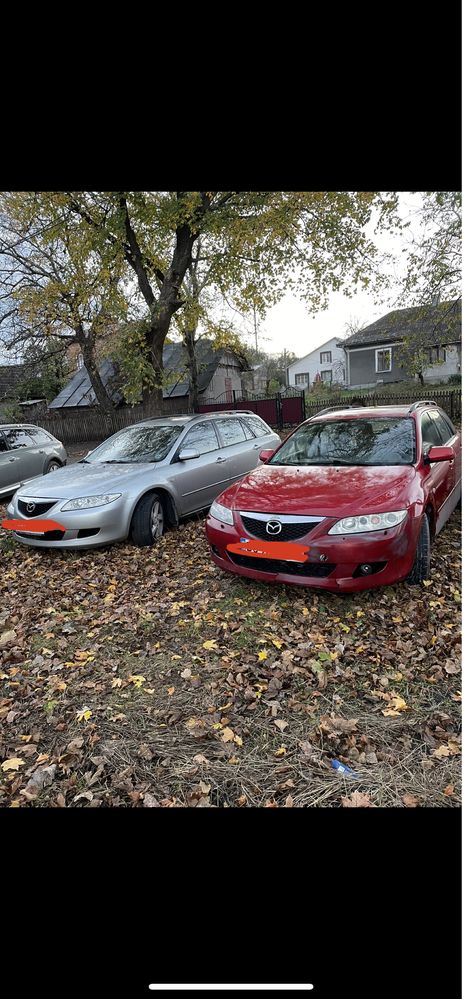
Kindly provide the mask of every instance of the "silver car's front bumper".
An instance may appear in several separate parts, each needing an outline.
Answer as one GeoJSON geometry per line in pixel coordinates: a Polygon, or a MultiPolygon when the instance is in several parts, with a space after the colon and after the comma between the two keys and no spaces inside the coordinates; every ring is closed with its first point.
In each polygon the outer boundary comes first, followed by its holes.
{"type": "MultiPolygon", "coordinates": [[[[57,537],[55,533],[40,535],[27,533],[27,525],[31,518],[25,516],[19,511],[17,503],[17,493],[6,509],[9,518],[22,521],[24,525],[24,532],[13,531],[13,536],[20,542],[29,546],[47,548],[86,548],[108,544],[126,539],[129,533],[131,514],[123,497],[107,505],[91,509],[62,512],[60,509],[67,500],[60,500],[44,513],[39,515],[42,519],[53,520],[64,527],[64,535],[57,537]]],[[[48,502],[41,496],[36,502],[42,504],[48,502]]]]}

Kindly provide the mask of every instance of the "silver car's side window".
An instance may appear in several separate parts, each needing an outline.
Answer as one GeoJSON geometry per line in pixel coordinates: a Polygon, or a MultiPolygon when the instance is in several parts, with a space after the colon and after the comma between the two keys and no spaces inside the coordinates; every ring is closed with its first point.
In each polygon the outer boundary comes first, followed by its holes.
{"type": "Polygon", "coordinates": [[[224,446],[229,446],[244,442],[245,440],[245,436],[243,427],[239,419],[235,418],[231,418],[229,419],[217,419],[216,422],[224,446]]]}
{"type": "Polygon", "coordinates": [[[35,430],[31,429],[30,432],[34,442],[38,445],[48,445],[52,443],[51,439],[47,433],[39,429],[35,430]]]}
{"type": "Polygon", "coordinates": [[[6,436],[9,448],[14,450],[33,446],[34,443],[30,435],[20,428],[5,431],[5,436],[6,436]]]}
{"type": "Polygon", "coordinates": [[[212,423],[202,423],[195,426],[188,432],[181,445],[182,448],[196,448],[202,455],[218,449],[219,445],[215,429],[212,423]]]}
{"type": "Polygon", "coordinates": [[[271,433],[271,429],[266,425],[258,417],[246,416],[242,422],[249,426],[255,436],[255,437],[259,437],[264,436],[271,433]]]}
{"type": "Polygon", "coordinates": [[[253,440],[254,436],[245,422],[246,421],[240,420],[241,425],[243,428],[246,440],[253,440]]]}

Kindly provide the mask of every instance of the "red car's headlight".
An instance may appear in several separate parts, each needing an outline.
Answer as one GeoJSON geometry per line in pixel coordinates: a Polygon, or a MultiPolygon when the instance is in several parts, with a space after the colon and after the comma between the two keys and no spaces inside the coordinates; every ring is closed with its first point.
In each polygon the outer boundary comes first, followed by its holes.
{"type": "Polygon", "coordinates": [[[406,518],[407,510],[401,510],[386,513],[365,515],[344,518],[335,523],[328,533],[331,535],[337,535],[354,534],[370,532],[389,529],[398,525],[406,518]]]}
{"type": "Polygon", "coordinates": [[[233,525],[233,511],[229,508],[215,501],[211,505],[209,512],[211,516],[222,522],[226,524],[233,525]]]}

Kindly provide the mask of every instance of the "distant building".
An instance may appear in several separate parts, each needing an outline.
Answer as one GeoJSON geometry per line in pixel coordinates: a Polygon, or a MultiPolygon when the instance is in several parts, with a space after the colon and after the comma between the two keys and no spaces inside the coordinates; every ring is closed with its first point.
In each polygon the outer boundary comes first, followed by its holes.
{"type": "Polygon", "coordinates": [[[337,337],[333,337],[292,364],[287,369],[287,382],[289,386],[301,389],[309,389],[317,382],[322,382],[326,384],[340,384],[344,386],[346,382],[346,360],[343,345],[339,344],[337,337]]]}
{"type": "MultiPolygon", "coordinates": [[[[233,403],[233,391],[238,397],[242,391],[242,373],[245,367],[245,361],[232,350],[214,350],[209,341],[201,340],[197,343],[198,387],[200,402],[205,403],[217,401],[233,403]]],[[[162,392],[164,399],[184,397],[187,409],[190,388],[184,346],[180,343],[171,343],[164,346],[163,355],[164,371],[168,382],[162,392]]],[[[71,410],[97,406],[97,402],[86,367],[81,365],[68,383],[48,406],[52,410],[71,410]]],[[[114,405],[119,406],[125,402],[121,385],[123,380],[115,363],[109,359],[105,359],[99,366],[100,377],[114,405]]]]}
{"type": "Polygon", "coordinates": [[[461,350],[461,302],[459,298],[453,302],[395,310],[344,340],[343,345],[347,359],[347,380],[350,388],[367,388],[383,383],[398,382],[412,377],[402,356],[402,350],[406,342],[414,344],[416,351],[424,349],[428,356],[428,364],[422,373],[426,383],[443,381],[451,375],[460,374],[461,350]]]}

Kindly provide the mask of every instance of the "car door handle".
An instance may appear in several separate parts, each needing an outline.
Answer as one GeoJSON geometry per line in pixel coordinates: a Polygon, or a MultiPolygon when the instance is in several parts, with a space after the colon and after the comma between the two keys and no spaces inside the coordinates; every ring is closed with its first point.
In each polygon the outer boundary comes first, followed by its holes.
{"type": "Polygon", "coordinates": [[[12,457],[8,459],[10,461],[8,462],[13,462],[17,460],[17,458],[16,457],[12,457]]]}
{"type": "Polygon", "coordinates": [[[254,446],[253,444],[253,449],[259,449],[260,447],[260,445],[259,444],[255,444],[254,446]]]}
{"type": "Polygon", "coordinates": [[[227,459],[224,457],[219,457],[216,459],[216,463],[221,463],[226,462],[227,459]]]}
{"type": "Polygon", "coordinates": [[[39,450],[39,454],[43,454],[45,453],[43,449],[41,450],[39,450]]]}

